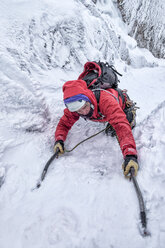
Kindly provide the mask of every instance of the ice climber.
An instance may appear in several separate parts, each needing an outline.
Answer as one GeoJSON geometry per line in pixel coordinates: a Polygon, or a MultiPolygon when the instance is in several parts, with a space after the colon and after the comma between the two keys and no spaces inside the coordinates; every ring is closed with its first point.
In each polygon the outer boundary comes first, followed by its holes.
{"type": "MultiPolygon", "coordinates": [[[[87,86],[87,79],[89,79],[92,74],[88,74],[92,72],[94,74],[99,73],[98,65],[93,62],[87,62],[84,67],[84,70],[79,77],[78,80],[68,81],[63,85],[63,95],[64,103],[66,107],[64,110],[64,114],[61,118],[57,126],[55,134],[55,144],[54,149],[56,153],[58,147],[61,154],[64,153],[64,142],[66,139],[68,132],[74,124],[81,117],[92,121],[101,122],[107,122],[106,135],[116,136],[120,146],[124,159],[123,168],[123,172],[126,177],[130,175],[130,168],[133,167],[134,169],[135,175],[137,175],[138,168],[137,153],[135,141],[132,132],[132,128],[134,128],[135,124],[136,109],[133,104],[130,100],[126,92],[119,89],[120,88],[115,89],[111,88],[92,90],[87,86]],[[99,104],[96,95],[96,91],[99,92],[99,104]]],[[[90,86],[97,80],[92,78],[90,81],[90,86]]]]}

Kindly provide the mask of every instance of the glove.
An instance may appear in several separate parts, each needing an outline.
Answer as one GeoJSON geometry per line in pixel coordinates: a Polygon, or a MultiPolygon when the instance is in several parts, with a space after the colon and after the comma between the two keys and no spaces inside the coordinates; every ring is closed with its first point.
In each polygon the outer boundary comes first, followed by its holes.
{"type": "Polygon", "coordinates": [[[127,175],[130,173],[130,170],[132,166],[134,169],[134,174],[136,177],[138,169],[139,168],[137,160],[137,156],[135,155],[126,155],[125,160],[122,167],[123,167],[123,172],[126,178],[130,178],[131,177],[127,175]]]}
{"type": "Polygon", "coordinates": [[[55,142],[54,149],[55,154],[57,151],[58,148],[59,150],[59,151],[58,155],[62,155],[64,152],[64,142],[61,140],[59,140],[55,142]]]}

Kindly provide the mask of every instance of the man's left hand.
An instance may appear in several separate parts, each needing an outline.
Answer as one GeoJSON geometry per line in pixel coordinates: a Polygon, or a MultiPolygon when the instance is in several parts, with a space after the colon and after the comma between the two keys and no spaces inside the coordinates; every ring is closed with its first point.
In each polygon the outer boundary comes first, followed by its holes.
{"type": "Polygon", "coordinates": [[[136,177],[138,169],[139,168],[137,160],[137,156],[135,155],[126,155],[125,160],[123,164],[123,172],[125,176],[125,177],[129,178],[131,177],[127,175],[130,173],[130,170],[132,166],[134,169],[134,174],[136,177]]]}

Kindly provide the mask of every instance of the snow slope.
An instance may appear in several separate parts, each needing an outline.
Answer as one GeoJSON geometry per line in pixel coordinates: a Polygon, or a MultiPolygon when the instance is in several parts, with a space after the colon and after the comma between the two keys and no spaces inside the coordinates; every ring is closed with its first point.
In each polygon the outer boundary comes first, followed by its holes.
{"type": "MultiPolygon", "coordinates": [[[[1,35],[0,42],[0,93],[0,170],[5,170],[5,181],[0,190],[0,248],[47,248],[51,247],[64,248],[133,248],[163,248],[165,240],[165,171],[164,164],[165,134],[165,102],[164,93],[165,65],[164,60],[159,60],[153,57],[147,50],[138,48],[135,41],[127,35],[127,30],[122,21],[118,10],[112,1],[101,1],[96,5],[89,1],[58,1],[44,0],[40,1],[10,0],[2,0],[0,6],[1,35]],[[135,100],[140,108],[138,112],[136,129],[133,131],[138,151],[140,168],[137,178],[144,197],[147,211],[148,227],[153,236],[144,238],[139,234],[139,209],[137,197],[132,183],[125,179],[121,170],[123,159],[119,146],[116,140],[101,134],[77,147],[73,152],[68,153],[53,162],[40,189],[32,191],[38,180],[45,164],[53,153],[54,133],[57,123],[63,112],[62,92],[61,87],[65,81],[76,78],[82,70],[84,61],[97,59],[112,62],[123,75],[121,79],[120,88],[127,88],[131,98],[135,100]]],[[[105,127],[101,124],[79,120],[71,130],[65,144],[67,148],[71,148],[79,142],[105,127]]]]}

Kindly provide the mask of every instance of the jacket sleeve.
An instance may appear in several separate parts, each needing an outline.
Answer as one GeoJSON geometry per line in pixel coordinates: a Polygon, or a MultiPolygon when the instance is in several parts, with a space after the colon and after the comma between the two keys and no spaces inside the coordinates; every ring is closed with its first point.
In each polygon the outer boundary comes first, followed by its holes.
{"type": "Polygon", "coordinates": [[[115,129],[118,139],[121,150],[124,157],[124,159],[126,155],[137,155],[136,146],[134,138],[132,132],[131,127],[126,117],[126,116],[121,107],[117,101],[114,97],[107,93],[101,94],[100,101],[99,105],[101,113],[105,115],[107,120],[112,126],[115,129]]]}
{"type": "Polygon", "coordinates": [[[74,124],[79,118],[79,115],[75,113],[70,112],[67,108],[64,110],[64,114],[61,118],[57,126],[55,133],[55,140],[58,141],[56,140],[61,140],[65,141],[68,133],[71,128],[74,124]]]}

